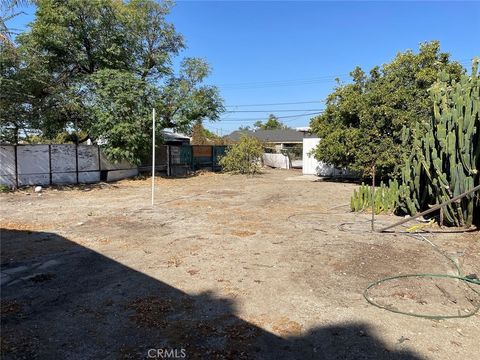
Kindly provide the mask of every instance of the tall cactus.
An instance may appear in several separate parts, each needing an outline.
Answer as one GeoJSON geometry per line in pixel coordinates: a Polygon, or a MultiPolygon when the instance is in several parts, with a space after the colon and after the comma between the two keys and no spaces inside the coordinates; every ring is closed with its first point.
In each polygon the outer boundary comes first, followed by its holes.
{"type": "MultiPolygon", "coordinates": [[[[434,105],[432,122],[422,125],[426,128],[422,132],[418,125],[414,130],[404,129],[403,137],[405,142],[413,144],[413,150],[402,170],[402,184],[407,186],[408,190],[400,195],[400,207],[406,212],[411,214],[435,204],[441,203],[470,189],[479,184],[480,156],[480,120],[479,116],[480,104],[480,79],[477,73],[479,60],[475,59],[473,63],[471,76],[463,75],[458,83],[450,82],[447,73],[441,73],[438,80],[430,90],[434,105]]],[[[463,226],[470,226],[473,222],[480,226],[480,202],[474,194],[470,194],[459,202],[448,205],[443,209],[444,221],[447,225],[463,226]]]]}
{"type": "MultiPolygon", "coordinates": [[[[433,104],[433,119],[427,124],[418,124],[412,129],[404,128],[402,134],[403,145],[413,148],[410,155],[405,159],[401,171],[400,185],[394,181],[390,182],[388,190],[381,187],[379,194],[390,194],[386,197],[388,205],[394,203],[397,211],[412,215],[449,199],[473,188],[480,183],[480,78],[477,74],[479,59],[474,59],[471,76],[463,75],[458,83],[449,79],[447,73],[440,73],[438,81],[430,88],[433,104]]],[[[461,226],[480,225],[480,194],[469,194],[460,201],[444,207],[442,211],[443,222],[448,225],[461,226]]],[[[381,200],[373,199],[368,188],[363,186],[352,196],[351,207],[353,211],[363,210],[367,207],[375,206],[375,211],[388,212],[389,206],[382,206],[381,200]]]]}

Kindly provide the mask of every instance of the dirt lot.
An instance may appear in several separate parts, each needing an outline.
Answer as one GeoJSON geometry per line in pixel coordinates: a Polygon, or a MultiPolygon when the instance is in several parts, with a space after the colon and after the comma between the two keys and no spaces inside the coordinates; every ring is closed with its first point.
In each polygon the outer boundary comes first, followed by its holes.
{"type": "MultiPolygon", "coordinates": [[[[305,180],[298,172],[269,170],[260,176],[248,177],[207,173],[184,179],[157,179],[155,207],[150,207],[150,181],[140,180],[68,189],[45,189],[40,196],[29,189],[1,196],[2,359],[89,359],[191,358],[202,359],[478,359],[480,338],[480,313],[466,319],[430,320],[396,314],[369,305],[361,295],[368,284],[382,277],[412,273],[456,274],[453,266],[427,242],[401,234],[374,234],[368,232],[367,214],[350,214],[347,204],[355,184],[305,180]]],[[[455,280],[409,279],[389,281],[371,290],[371,297],[380,304],[400,311],[455,315],[465,314],[479,304],[480,296],[455,280]]],[[[426,234],[424,238],[438,246],[461,265],[466,274],[480,274],[480,236],[477,231],[463,234],[426,234]]],[[[396,222],[395,216],[380,216],[378,225],[396,222]]]]}

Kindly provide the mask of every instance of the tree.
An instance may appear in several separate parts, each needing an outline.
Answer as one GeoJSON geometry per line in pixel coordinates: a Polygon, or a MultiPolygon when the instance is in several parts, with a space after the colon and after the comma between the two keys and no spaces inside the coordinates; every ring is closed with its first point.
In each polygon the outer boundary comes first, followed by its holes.
{"type": "Polygon", "coordinates": [[[170,74],[171,58],[183,48],[183,41],[170,24],[166,23],[165,17],[171,6],[166,3],[158,4],[152,1],[135,0],[128,3],[112,0],[71,0],[67,1],[39,0],[37,7],[36,17],[30,31],[18,36],[19,47],[24,59],[24,66],[28,73],[37,67],[50,76],[43,91],[35,93],[32,98],[38,103],[32,105],[33,111],[44,105],[41,111],[34,111],[30,115],[33,126],[52,136],[57,132],[66,129],[86,129],[93,119],[89,118],[88,104],[83,101],[85,87],[89,82],[89,77],[99,70],[118,70],[131,72],[145,80],[152,82],[158,79],[159,74],[170,74]],[[54,108],[54,114],[48,114],[54,108]]]}
{"type": "Polygon", "coordinates": [[[192,136],[191,143],[193,145],[225,145],[227,140],[209,130],[204,127],[201,121],[197,121],[192,129],[191,136],[192,136]]]}
{"type": "Polygon", "coordinates": [[[182,62],[180,71],[178,76],[173,75],[168,78],[163,86],[160,87],[160,97],[156,104],[161,116],[162,126],[168,128],[174,128],[186,133],[191,133],[192,126],[195,122],[205,120],[218,120],[222,111],[224,111],[223,102],[216,87],[202,85],[203,80],[209,75],[210,69],[207,63],[203,59],[187,58],[182,62]]]}
{"type": "Polygon", "coordinates": [[[252,175],[260,172],[260,163],[263,152],[263,148],[260,142],[256,139],[250,136],[242,135],[239,142],[235,143],[228,149],[226,154],[221,158],[219,162],[224,171],[236,174],[247,174],[252,175]]]}
{"type": "MultiPolygon", "coordinates": [[[[166,19],[171,7],[171,2],[158,2],[151,0],[134,0],[127,2],[115,0],[39,0],[35,19],[31,25],[31,30],[17,37],[16,58],[11,56],[9,72],[2,75],[2,94],[5,88],[13,88],[20,80],[25,86],[17,95],[5,98],[5,106],[9,109],[19,108],[25,112],[26,127],[40,131],[43,137],[55,138],[58,133],[84,131],[94,140],[101,139],[108,155],[115,159],[125,158],[137,163],[148,148],[151,115],[151,109],[155,107],[159,116],[158,129],[167,127],[189,132],[196,121],[217,119],[223,110],[222,100],[216,87],[203,85],[203,81],[209,75],[210,69],[205,60],[188,58],[183,61],[178,74],[173,71],[172,59],[184,48],[183,38],[166,19]]],[[[0,110],[1,127],[12,127],[13,117],[11,113],[0,110]]],[[[2,61],[6,50],[2,48],[2,61]]]]}
{"type": "MultiPolygon", "coordinates": [[[[401,215],[407,214],[413,216],[418,212],[430,209],[436,204],[440,204],[480,186],[480,78],[478,72],[479,59],[474,59],[471,75],[462,75],[460,82],[451,82],[448,74],[441,72],[436,83],[430,87],[430,93],[433,103],[432,114],[429,122],[422,124],[425,128],[425,132],[418,131],[420,124],[416,123],[416,129],[403,128],[402,135],[404,146],[409,146],[410,151],[403,161],[399,178],[390,181],[387,187],[383,183],[373,196],[371,187],[363,186],[353,194],[351,201],[352,211],[359,211],[372,206],[376,212],[396,210],[401,215]]],[[[439,223],[451,226],[480,226],[480,200],[473,192],[457,201],[446,205],[440,210],[439,223]]]]}
{"type": "Polygon", "coordinates": [[[238,130],[244,132],[249,131],[251,130],[249,125],[242,125],[240,126],[239,126],[238,130]]]}
{"type": "Polygon", "coordinates": [[[192,129],[192,133],[191,144],[194,145],[206,145],[208,144],[208,140],[206,134],[205,135],[205,130],[201,122],[196,122],[192,129]]]}
{"type": "Polygon", "coordinates": [[[17,11],[17,7],[25,6],[29,4],[35,3],[35,0],[0,0],[0,43],[10,46],[14,47],[14,43],[11,38],[12,35],[15,34],[15,30],[7,28],[7,22],[20,14],[21,12],[17,11]]]}
{"type": "MultiPolygon", "coordinates": [[[[87,100],[91,100],[92,105],[90,109],[92,116],[95,120],[88,127],[93,137],[99,140],[102,144],[106,155],[113,160],[120,160],[125,159],[133,163],[139,163],[141,159],[146,158],[151,152],[151,140],[152,126],[151,113],[158,95],[158,90],[151,84],[142,80],[130,72],[117,70],[100,70],[91,76],[89,86],[87,100]]],[[[162,125],[157,123],[157,135],[162,125]]]]}
{"type": "Polygon", "coordinates": [[[260,121],[255,122],[254,124],[254,128],[262,130],[276,130],[287,129],[288,127],[284,124],[278,120],[278,119],[275,115],[271,114],[270,113],[268,120],[264,123],[260,121]]]}
{"type": "MultiPolygon", "coordinates": [[[[433,105],[428,89],[436,80],[438,72],[442,70],[448,73],[451,79],[458,80],[465,70],[459,63],[450,61],[447,53],[440,52],[440,42],[435,41],[421,44],[417,54],[410,50],[403,53],[399,53],[392,62],[381,67],[374,67],[368,76],[359,66],[350,73],[353,82],[349,84],[338,84],[333,93],[327,97],[325,112],[311,121],[312,130],[322,139],[315,151],[316,158],[329,164],[342,168],[346,167],[358,172],[363,176],[371,175],[373,166],[381,177],[392,176],[396,173],[397,165],[401,164],[405,152],[409,152],[409,147],[402,146],[401,131],[404,126],[414,128],[416,123],[423,124],[429,121],[433,105]]],[[[423,125],[419,131],[424,131],[423,125]]]]}

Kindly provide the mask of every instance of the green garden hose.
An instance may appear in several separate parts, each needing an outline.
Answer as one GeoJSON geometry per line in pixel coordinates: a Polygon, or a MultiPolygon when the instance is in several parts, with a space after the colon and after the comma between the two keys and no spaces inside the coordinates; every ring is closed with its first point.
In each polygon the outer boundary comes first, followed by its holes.
{"type": "Polygon", "coordinates": [[[369,284],[363,293],[363,295],[367,302],[376,307],[387,310],[394,313],[410,316],[422,318],[440,320],[440,319],[467,318],[473,316],[480,310],[480,304],[478,305],[471,311],[466,314],[460,315],[433,315],[414,313],[402,311],[378,304],[368,297],[368,293],[369,289],[384,282],[396,279],[417,277],[440,278],[456,279],[465,282],[472,291],[480,295],[480,292],[472,288],[471,284],[480,286],[480,279],[473,275],[465,276],[462,275],[462,271],[458,264],[451,258],[439,249],[437,246],[420,234],[408,234],[406,235],[418,239],[417,235],[418,235],[423,239],[420,239],[428,243],[439,253],[451,262],[457,270],[458,275],[436,274],[408,274],[386,277],[369,284]]]}
{"type": "MultiPolygon", "coordinates": [[[[365,289],[363,295],[367,302],[376,307],[387,310],[394,313],[416,317],[439,320],[440,319],[462,318],[466,318],[472,316],[477,313],[480,309],[480,304],[467,314],[461,315],[431,315],[407,312],[398,310],[385,306],[376,303],[368,297],[368,290],[373,287],[381,283],[391,280],[403,278],[419,277],[440,278],[444,278],[457,279],[469,283],[469,284],[480,285],[480,280],[478,279],[460,276],[449,275],[443,274],[406,274],[404,275],[400,275],[383,278],[372,283],[365,289]]],[[[478,292],[469,286],[473,291],[478,292]]]]}

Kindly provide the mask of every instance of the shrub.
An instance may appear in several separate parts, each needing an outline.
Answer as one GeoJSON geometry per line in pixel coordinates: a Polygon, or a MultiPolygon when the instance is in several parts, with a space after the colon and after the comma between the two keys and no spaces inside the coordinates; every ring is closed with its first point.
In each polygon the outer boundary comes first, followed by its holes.
{"type": "Polygon", "coordinates": [[[11,191],[11,188],[9,186],[2,184],[0,184],[0,193],[6,193],[11,191]]]}
{"type": "Polygon", "coordinates": [[[244,135],[242,135],[240,141],[229,148],[224,156],[220,160],[219,162],[224,171],[239,174],[255,174],[260,172],[261,164],[261,157],[263,153],[263,149],[261,143],[255,138],[244,135]]]}

